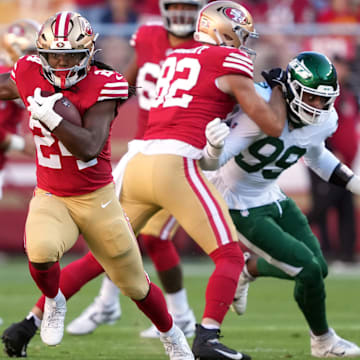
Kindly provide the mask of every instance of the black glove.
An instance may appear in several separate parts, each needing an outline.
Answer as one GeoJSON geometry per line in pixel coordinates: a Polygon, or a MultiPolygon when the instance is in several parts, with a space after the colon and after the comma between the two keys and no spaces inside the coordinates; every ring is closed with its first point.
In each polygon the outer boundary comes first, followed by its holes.
{"type": "Polygon", "coordinates": [[[273,89],[275,86],[280,85],[282,88],[284,93],[284,88],[286,92],[286,71],[285,71],[280,68],[274,68],[268,71],[262,71],[261,74],[266,81],[269,86],[273,89]]]}

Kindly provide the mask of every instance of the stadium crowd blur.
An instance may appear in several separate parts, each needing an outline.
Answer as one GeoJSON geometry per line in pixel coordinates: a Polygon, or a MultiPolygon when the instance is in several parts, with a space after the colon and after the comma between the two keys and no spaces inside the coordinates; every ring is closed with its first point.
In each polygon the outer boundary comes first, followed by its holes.
{"type": "MultiPolygon", "coordinates": [[[[340,114],[339,127],[334,138],[337,142],[346,143],[348,151],[354,154],[347,163],[354,168],[356,173],[360,172],[358,148],[357,144],[360,139],[359,103],[360,93],[360,0],[244,0],[239,2],[250,10],[255,21],[255,26],[260,35],[256,43],[248,46],[255,48],[257,53],[255,64],[255,80],[261,81],[261,70],[285,65],[293,55],[303,51],[313,50],[324,53],[332,60],[346,65],[350,74],[342,86],[344,90],[337,108],[340,114]],[[349,128],[355,136],[355,141],[348,141],[349,128]]],[[[129,40],[140,23],[160,20],[158,0],[49,0],[45,2],[41,0],[2,0],[0,4],[0,30],[4,31],[8,24],[18,19],[29,18],[42,22],[50,15],[56,11],[69,9],[78,11],[89,20],[101,35],[97,43],[97,48],[102,50],[96,57],[121,72],[131,58],[133,49],[129,46],[129,40]]],[[[4,197],[0,202],[0,251],[22,251],[22,233],[27,204],[30,198],[34,179],[29,161],[15,156],[9,163],[8,175],[5,179],[4,197]]],[[[120,111],[120,120],[115,124],[112,144],[115,163],[125,151],[127,143],[136,132],[136,100],[132,99],[120,111]]],[[[351,226],[351,230],[346,232],[346,246],[341,245],[342,239],[323,239],[324,243],[336,258],[338,253],[344,259],[355,261],[360,255],[360,232],[356,228],[357,218],[360,214],[354,198],[353,216],[347,226],[351,226]]],[[[310,211],[312,200],[310,194],[311,186],[310,175],[300,167],[282,185],[285,191],[289,190],[305,211],[310,211]]],[[[186,242],[186,235],[180,231],[179,238],[180,253],[199,252],[190,241],[186,242]]],[[[321,227],[314,219],[313,225],[320,238],[322,234],[321,227]]],[[[332,228],[338,223],[331,220],[330,233],[336,233],[332,228]]],[[[323,212],[328,214],[328,209],[323,208],[323,212]]],[[[74,250],[83,250],[81,245],[74,250]]]]}

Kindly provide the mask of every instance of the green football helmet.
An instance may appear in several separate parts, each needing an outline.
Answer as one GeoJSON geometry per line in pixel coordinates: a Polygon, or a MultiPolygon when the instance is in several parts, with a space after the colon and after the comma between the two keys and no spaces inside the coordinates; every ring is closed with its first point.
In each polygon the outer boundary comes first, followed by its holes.
{"type": "Polygon", "coordinates": [[[287,99],[290,120],[294,123],[300,125],[308,125],[319,124],[327,120],[334,105],[335,100],[339,93],[339,88],[336,71],[334,66],[331,62],[325,55],[315,52],[302,52],[288,63],[286,72],[287,80],[286,86],[287,88],[287,99]],[[327,98],[327,100],[322,110],[309,105],[302,100],[305,93],[321,96],[327,98]]]}

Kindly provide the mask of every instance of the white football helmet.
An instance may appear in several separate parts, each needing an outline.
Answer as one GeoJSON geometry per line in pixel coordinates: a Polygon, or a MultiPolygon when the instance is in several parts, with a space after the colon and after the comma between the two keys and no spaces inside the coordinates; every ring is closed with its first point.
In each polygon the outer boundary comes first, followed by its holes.
{"type": "Polygon", "coordinates": [[[256,53],[252,50],[245,47],[246,40],[250,37],[253,38],[258,38],[258,34],[255,30],[252,17],[248,10],[239,4],[232,1],[215,1],[205,6],[200,12],[198,16],[194,38],[197,41],[222,46],[228,46],[242,49],[253,55],[256,53]]]}
{"type": "Polygon", "coordinates": [[[28,19],[24,19],[15,22],[10,25],[1,36],[1,46],[3,50],[5,50],[9,57],[9,65],[11,65],[17,61],[20,57],[28,54],[32,54],[37,52],[36,43],[37,36],[40,29],[40,24],[35,21],[28,19]]]}
{"type": "Polygon", "coordinates": [[[199,10],[209,1],[206,0],[159,0],[159,5],[165,28],[171,33],[178,37],[185,37],[191,35],[195,30],[196,21],[198,14],[199,10]],[[195,5],[197,9],[191,10],[168,10],[168,6],[172,4],[186,4],[195,5]]]}
{"type": "Polygon", "coordinates": [[[69,88],[81,80],[86,77],[87,73],[90,68],[90,63],[95,51],[95,42],[98,34],[95,34],[88,20],[83,17],[79,14],[75,12],[64,11],[57,13],[46,21],[40,30],[37,42],[37,47],[46,79],[55,86],[62,88],[69,88]],[[51,67],[48,62],[48,53],[62,53],[83,54],[79,63],[71,68],[57,69],[51,67]]]}

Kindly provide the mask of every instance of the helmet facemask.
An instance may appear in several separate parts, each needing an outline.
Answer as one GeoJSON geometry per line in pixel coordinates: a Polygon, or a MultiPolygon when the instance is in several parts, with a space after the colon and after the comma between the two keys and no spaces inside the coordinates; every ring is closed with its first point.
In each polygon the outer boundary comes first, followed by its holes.
{"type": "Polygon", "coordinates": [[[245,44],[254,39],[258,39],[259,35],[255,32],[257,31],[251,32],[246,29],[239,26],[234,28],[234,31],[237,36],[240,40],[240,44],[239,49],[240,49],[248,54],[253,60],[254,62],[256,55],[256,51],[254,50],[250,47],[245,46],[245,44]]]}
{"type": "Polygon", "coordinates": [[[57,14],[46,21],[39,34],[37,44],[39,56],[42,63],[43,71],[46,78],[52,85],[64,89],[72,86],[86,77],[93,57],[95,52],[95,43],[97,36],[93,31],[89,22],[78,13],[64,11],[57,14]],[[66,66],[62,68],[58,66],[50,65],[50,58],[55,59],[55,55],[66,57],[71,66],[66,66]],[[73,61],[70,60],[73,56],[73,61]]]}
{"type": "Polygon", "coordinates": [[[79,60],[79,61],[76,65],[66,68],[54,68],[50,66],[48,59],[48,55],[56,52],[49,50],[38,50],[40,58],[43,68],[44,74],[47,80],[55,86],[61,88],[68,88],[72,86],[86,77],[90,63],[94,53],[94,48],[90,49],[92,50],[87,49],[81,50],[62,50],[61,53],[66,54],[79,54],[83,55],[79,60]]]}
{"type": "Polygon", "coordinates": [[[303,124],[310,125],[319,125],[328,119],[333,108],[335,100],[338,95],[339,91],[326,91],[316,90],[303,86],[297,81],[293,81],[289,86],[290,86],[292,90],[295,95],[293,100],[289,104],[291,111],[297,115],[300,119],[303,124]],[[324,107],[321,109],[314,107],[306,103],[303,99],[305,93],[319,96],[324,98],[325,102],[324,103],[324,107]]]}
{"type": "Polygon", "coordinates": [[[196,22],[198,13],[201,8],[207,1],[203,0],[175,0],[160,0],[159,4],[165,27],[169,32],[178,37],[187,37],[192,34],[195,30],[196,22]],[[185,4],[194,5],[194,10],[186,9],[176,10],[174,9],[170,10],[168,9],[170,4],[185,4]]]}

